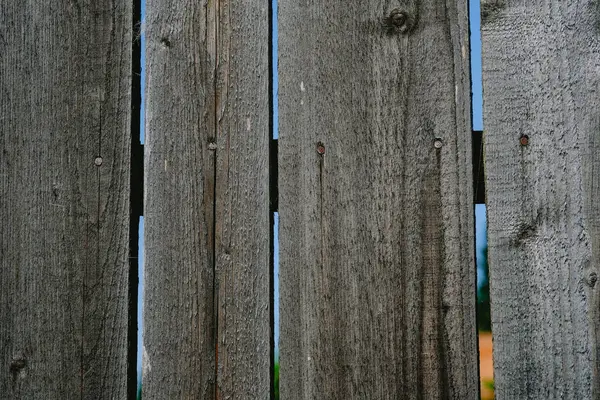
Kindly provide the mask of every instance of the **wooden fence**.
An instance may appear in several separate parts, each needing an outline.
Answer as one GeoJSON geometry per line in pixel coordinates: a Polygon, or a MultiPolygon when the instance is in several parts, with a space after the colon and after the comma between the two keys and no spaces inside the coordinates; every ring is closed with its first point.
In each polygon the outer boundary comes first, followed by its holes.
{"type": "MultiPolygon", "coordinates": [[[[406,0],[382,1],[279,1],[279,60],[271,60],[271,3],[267,0],[146,1],[146,140],[143,158],[139,144],[140,68],[139,26],[140,2],[131,0],[4,1],[0,6],[0,399],[135,399],[136,391],[137,220],[141,209],[141,175],[144,171],[145,298],[144,399],[268,399],[272,397],[273,341],[272,210],[278,202],[280,222],[281,399],[478,399],[479,393],[476,322],[468,1],[406,0]],[[272,158],[272,63],[279,64],[279,157],[272,158]]],[[[486,0],[482,5],[485,153],[496,393],[498,399],[597,399],[600,395],[598,344],[600,298],[597,287],[600,238],[600,115],[597,109],[600,69],[600,8],[595,0],[560,1],[486,0]]]]}

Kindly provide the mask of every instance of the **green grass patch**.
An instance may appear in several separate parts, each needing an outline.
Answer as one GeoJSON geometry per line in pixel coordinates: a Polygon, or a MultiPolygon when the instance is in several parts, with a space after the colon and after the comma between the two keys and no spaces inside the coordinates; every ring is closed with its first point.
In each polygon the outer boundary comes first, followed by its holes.
{"type": "Polygon", "coordinates": [[[275,400],[279,400],[279,376],[280,366],[278,361],[277,360],[274,366],[274,398],[275,400]]]}

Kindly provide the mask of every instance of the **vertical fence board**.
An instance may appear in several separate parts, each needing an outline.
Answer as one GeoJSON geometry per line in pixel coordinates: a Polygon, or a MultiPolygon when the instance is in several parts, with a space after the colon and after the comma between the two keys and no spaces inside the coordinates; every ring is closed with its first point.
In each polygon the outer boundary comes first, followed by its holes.
{"type": "Polygon", "coordinates": [[[598,398],[597,328],[600,308],[597,285],[600,211],[596,197],[598,196],[600,115],[597,108],[600,58],[600,44],[598,40],[598,9],[595,1],[529,1],[503,0],[482,3],[482,25],[486,170],[487,174],[488,233],[496,395],[497,399],[585,399],[598,398]]]}
{"type": "Polygon", "coordinates": [[[268,163],[269,157],[269,2],[259,0],[239,2],[206,1],[194,5],[162,0],[150,0],[147,5],[147,73],[145,233],[146,241],[145,359],[143,383],[143,398],[161,399],[172,398],[268,398],[270,390],[269,195],[268,163]]]}
{"type": "Polygon", "coordinates": [[[271,328],[270,259],[269,174],[270,114],[269,63],[270,45],[269,14],[270,0],[242,0],[238,2],[221,1],[219,5],[218,66],[217,122],[216,183],[216,275],[218,308],[218,399],[269,399],[271,391],[271,328]]]}
{"type": "MultiPolygon", "coordinates": [[[[281,394],[283,399],[416,398],[477,399],[478,393],[471,155],[470,92],[467,2],[387,2],[351,2],[337,0],[317,2],[284,2],[279,5],[280,185],[281,394]],[[393,21],[383,21],[395,9],[406,12],[407,33],[393,27],[393,21]]],[[[402,25],[402,15],[395,19],[402,25]]]]}
{"type": "Polygon", "coordinates": [[[132,18],[132,1],[28,2],[6,1],[0,7],[0,222],[0,399],[122,399],[127,397],[129,195],[130,157],[132,18]]]}

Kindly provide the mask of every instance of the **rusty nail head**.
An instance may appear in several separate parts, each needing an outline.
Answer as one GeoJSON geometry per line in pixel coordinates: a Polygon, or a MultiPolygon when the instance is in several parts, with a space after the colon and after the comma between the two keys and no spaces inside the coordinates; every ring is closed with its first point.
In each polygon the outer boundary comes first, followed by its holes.
{"type": "Polygon", "coordinates": [[[96,157],[94,163],[97,166],[101,166],[103,162],[103,161],[102,157],[96,157]]]}
{"type": "Polygon", "coordinates": [[[434,141],[434,146],[436,149],[440,149],[441,148],[443,144],[442,139],[438,138],[437,137],[434,141]]]}
{"type": "Polygon", "coordinates": [[[320,141],[317,145],[317,153],[321,155],[323,155],[325,152],[325,148],[324,146],[320,141]]]}
{"type": "Polygon", "coordinates": [[[519,141],[521,146],[527,146],[529,143],[529,139],[528,135],[521,135],[519,141]]]}

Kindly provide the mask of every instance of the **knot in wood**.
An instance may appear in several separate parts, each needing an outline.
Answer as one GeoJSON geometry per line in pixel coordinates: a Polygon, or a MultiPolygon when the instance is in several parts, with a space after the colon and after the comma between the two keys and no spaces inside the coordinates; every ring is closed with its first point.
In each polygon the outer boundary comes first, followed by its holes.
{"type": "Polygon", "coordinates": [[[504,0],[482,0],[480,6],[481,24],[485,24],[494,20],[497,18],[506,5],[504,0]]]}
{"type": "Polygon", "coordinates": [[[383,19],[383,25],[387,30],[389,34],[400,33],[404,34],[408,32],[412,28],[413,24],[413,20],[407,11],[399,9],[395,9],[391,11],[389,16],[383,19]]]}
{"type": "Polygon", "coordinates": [[[22,358],[16,358],[18,359],[13,359],[10,365],[10,371],[14,374],[18,373],[21,370],[26,367],[27,364],[26,359],[22,358]]]}
{"type": "Polygon", "coordinates": [[[407,14],[397,9],[394,9],[390,15],[390,21],[393,26],[400,30],[402,30],[406,28],[407,14]]]}
{"type": "Polygon", "coordinates": [[[596,285],[598,278],[596,272],[591,272],[588,279],[590,287],[592,287],[592,288],[596,285]]]}

